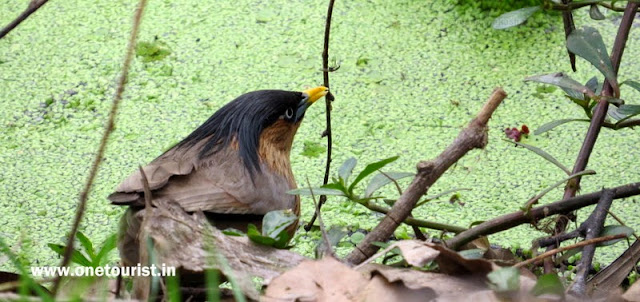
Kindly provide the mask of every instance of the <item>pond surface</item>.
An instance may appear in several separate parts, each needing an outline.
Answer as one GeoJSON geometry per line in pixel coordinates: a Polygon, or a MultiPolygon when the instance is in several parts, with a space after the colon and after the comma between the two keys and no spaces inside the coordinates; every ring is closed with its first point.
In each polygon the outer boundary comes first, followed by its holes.
{"type": "MultiPolygon", "coordinates": [[[[490,24],[497,13],[456,6],[454,1],[337,1],[334,14],[330,55],[341,69],[331,74],[331,86],[337,100],[333,103],[334,169],[352,155],[360,160],[356,172],[370,162],[397,155],[401,156],[387,171],[414,171],[417,161],[436,157],[478,111],[495,86],[502,86],[510,96],[492,118],[488,148],[470,152],[429,190],[429,196],[454,188],[469,188],[473,191],[460,191],[459,202],[450,203],[447,196],[413,211],[418,218],[464,226],[519,209],[529,198],[566,176],[561,170],[536,155],[503,140],[503,129],[527,124],[532,130],[553,119],[582,117],[582,112],[558,91],[522,81],[526,76],[570,70],[564,43],[561,17],[538,14],[523,27],[502,31],[492,30],[490,24]]],[[[55,265],[59,260],[45,243],[61,243],[71,224],[76,204],[102,133],[128,38],[135,1],[51,1],[0,43],[0,235],[35,265],[55,265]]],[[[110,144],[90,198],[82,229],[97,244],[115,231],[122,208],[111,206],[105,197],[140,164],[146,164],[189,133],[225,103],[246,92],[266,88],[299,90],[322,83],[321,59],[326,1],[166,1],[150,1],[142,24],[140,41],[148,43],[147,57],[140,57],[134,62],[110,144]]],[[[599,174],[584,178],[582,193],[639,180],[640,173],[637,168],[639,135],[632,130],[613,131],[604,129],[588,166],[599,174]]],[[[326,141],[320,135],[324,129],[324,105],[314,105],[308,112],[294,144],[292,163],[299,185],[322,183],[326,141]]],[[[526,141],[544,149],[572,167],[588,124],[575,122],[526,141]]],[[[323,207],[324,224],[369,230],[382,216],[334,197],[323,207]]],[[[619,78],[640,79],[640,50],[637,28],[633,28],[619,78]]],[[[617,13],[607,13],[605,21],[591,21],[584,10],[576,15],[576,25],[596,26],[610,46],[621,16],[617,13]]],[[[543,234],[524,226],[489,238],[494,244],[529,246],[532,239],[543,234]]],[[[617,201],[611,210],[632,227],[640,227],[639,205],[634,198],[617,201]]],[[[23,11],[28,1],[0,0],[0,27],[23,11]]],[[[320,233],[299,231],[294,242],[297,250],[311,256],[313,243],[320,233]]],[[[578,59],[578,72],[571,76],[583,83],[598,73],[590,64],[578,59]]],[[[639,92],[623,86],[621,95],[630,103],[638,103],[639,92]]],[[[308,221],[314,209],[310,200],[304,199],[302,220],[308,221]]],[[[560,199],[562,190],[557,188],[541,200],[543,204],[560,199]]],[[[603,251],[609,260],[622,250],[623,243],[603,251]]],[[[379,195],[396,197],[395,189],[388,185],[379,195]]],[[[396,235],[400,236],[411,229],[401,226],[396,235]]],[[[343,243],[339,253],[346,254],[349,244],[343,243]]],[[[9,268],[0,258],[0,268],[9,268]]]]}

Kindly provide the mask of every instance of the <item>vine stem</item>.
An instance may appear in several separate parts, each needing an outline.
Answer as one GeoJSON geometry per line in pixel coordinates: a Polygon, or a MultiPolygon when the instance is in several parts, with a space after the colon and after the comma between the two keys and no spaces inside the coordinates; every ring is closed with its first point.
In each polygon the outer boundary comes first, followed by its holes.
{"type": "MultiPolygon", "coordinates": [[[[332,107],[331,104],[335,99],[330,89],[325,98],[326,128],[322,135],[327,137],[327,157],[323,181],[323,185],[327,184],[329,179],[331,162],[332,160],[332,142],[331,119],[331,111],[332,107]]],[[[322,54],[323,69],[323,85],[328,88],[330,88],[329,77],[329,72],[333,71],[329,67],[328,59],[329,57],[329,50],[330,34],[332,15],[335,0],[329,0],[329,2],[326,19],[324,37],[324,46],[322,54]]],[[[326,195],[320,195],[319,202],[315,212],[309,223],[305,226],[305,230],[309,231],[314,223],[322,206],[326,201],[326,195]]]]}

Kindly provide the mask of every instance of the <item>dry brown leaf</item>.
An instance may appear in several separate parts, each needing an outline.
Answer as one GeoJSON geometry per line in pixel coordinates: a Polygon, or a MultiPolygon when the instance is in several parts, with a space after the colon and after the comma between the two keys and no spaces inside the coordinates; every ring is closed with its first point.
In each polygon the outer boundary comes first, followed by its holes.
{"type": "Polygon", "coordinates": [[[360,295],[356,301],[369,302],[387,302],[391,301],[416,302],[428,301],[436,299],[437,295],[432,289],[427,287],[418,289],[413,289],[406,287],[402,282],[390,282],[382,276],[376,274],[370,281],[364,289],[360,293],[360,295]]]}
{"type": "Polygon", "coordinates": [[[461,278],[438,273],[426,272],[410,269],[404,269],[394,268],[378,264],[368,264],[360,269],[361,272],[372,277],[378,275],[384,277],[388,282],[393,283],[401,282],[405,286],[410,289],[429,289],[435,293],[439,300],[443,298],[451,300],[461,299],[473,292],[480,291],[486,289],[486,285],[482,278],[473,278],[465,277],[461,278]]]}
{"type": "Polygon", "coordinates": [[[640,302],[640,281],[636,281],[622,296],[623,299],[630,302],[640,302]]]}
{"type": "Polygon", "coordinates": [[[490,247],[484,254],[484,259],[491,260],[495,263],[501,266],[511,266],[519,262],[515,255],[508,249],[500,247],[490,247]]]}
{"type": "Polygon", "coordinates": [[[425,265],[429,262],[434,260],[440,253],[440,252],[431,247],[426,243],[422,241],[416,240],[405,240],[394,243],[401,252],[406,262],[412,266],[421,267],[425,265]]]}
{"type": "Polygon", "coordinates": [[[296,267],[286,272],[272,280],[267,289],[261,301],[334,301],[338,302],[345,301],[354,301],[359,295],[362,289],[367,286],[368,280],[360,273],[350,268],[329,256],[321,260],[315,261],[305,261],[296,267]]]}
{"type": "Polygon", "coordinates": [[[498,267],[489,261],[482,259],[467,259],[463,257],[455,251],[452,250],[441,245],[426,243],[431,247],[441,252],[440,255],[435,259],[442,273],[453,275],[458,275],[462,274],[466,275],[471,274],[476,274],[485,275],[498,267]]]}
{"type": "Polygon", "coordinates": [[[461,250],[476,249],[481,249],[485,251],[489,249],[490,249],[490,243],[487,236],[482,236],[464,245],[459,249],[461,250]]]}

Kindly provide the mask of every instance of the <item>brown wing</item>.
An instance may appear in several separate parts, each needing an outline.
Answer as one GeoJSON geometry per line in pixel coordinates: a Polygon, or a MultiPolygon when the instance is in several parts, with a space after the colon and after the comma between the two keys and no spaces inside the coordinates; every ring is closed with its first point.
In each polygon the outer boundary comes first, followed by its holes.
{"type": "MultiPolygon", "coordinates": [[[[270,173],[259,174],[252,179],[247,172],[236,152],[230,148],[203,159],[198,159],[199,144],[191,147],[170,150],[143,168],[153,195],[152,200],[171,200],[178,203],[187,211],[204,211],[216,213],[255,214],[264,214],[269,211],[280,209],[294,208],[296,201],[295,196],[286,194],[295,184],[281,176],[270,173]]],[[[118,186],[115,192],[108,197],[114,204],[144,207],[144,192],[140,172],[136,171],[118,186]]]]}

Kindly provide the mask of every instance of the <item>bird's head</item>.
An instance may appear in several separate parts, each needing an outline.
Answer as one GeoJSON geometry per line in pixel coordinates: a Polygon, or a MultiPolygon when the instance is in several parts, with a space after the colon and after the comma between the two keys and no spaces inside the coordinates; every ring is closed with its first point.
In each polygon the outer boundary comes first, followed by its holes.
{"type": "Polygon", "coordinates": [[[290,151],[292,146],[293,138],[309,106],[328,93],[328,88],[320,86],[300,92],[276,90],[264,90],[249,92],[235,99],[218,110],[202,125],[176,146],[179,148],[185,146],[192,146],[205,139],[198,156],[204,158],[212,155],[228,147],[236,149],[245,167],[251,175],[261,171],[260,163],[264,162],[276,170],[285,169],[289,167],[280,167],[284,164],[288,165],[290,151]]]}

